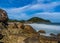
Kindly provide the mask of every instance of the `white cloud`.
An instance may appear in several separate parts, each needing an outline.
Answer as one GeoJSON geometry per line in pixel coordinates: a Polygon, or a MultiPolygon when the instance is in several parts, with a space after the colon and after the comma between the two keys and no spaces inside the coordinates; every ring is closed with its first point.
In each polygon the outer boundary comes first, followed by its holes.
{"type": "Polygon", "coordinates": [[[27,6],[16,8],[8,8],[4,10],[7,10],[9,12],[14,12],[12,13],[16,12],[16,13],[25,11],[25,10],[31,6],[32,5],[27,5],[27,6]]]}
{"type": "MultiPolygon", "coordinates": [[[[39,10],[43,10],[42,14],[40,11],[39,13],[35,12],[36,13],[32,15],[34,16],[38,16],[39,15],[41,17],[48,19],[54,18],[55,19],[59,19],[60,15],[60,13],[54,12],[53,13],[54,9],[53,8],[59,5],[60,5],[60,2],[53,2],[45,4],[43,3],[38,3],[38,2],[34,4],[30,4],[23,7],[15,8],[9,8],[5,9],[8,13],[9,17],[13,17],[14,15],[14,18],[18,19],[21,18],[22,20],[22,18],[25,19],[32,17],[33,16],[29,16],[27,13],[28,11],[36,10],[34,11],[39,10]],[[46,16],[47,16],[47,17],[46,18],[46,16]],[[23,17],[24,17],[25,18],[23,18],[23,17]],[[27,12],[26,12],[26,11],[27,11],[27,12]]],[[[44,0],[41,1],[43,2],[44,0]]],[[[39,1],[41,0],[37,0],[39,1]]]]}
{"type": "Polygon", "coordinates": [[[51,2],[53,3],[43,4],[38,3],[36,4],[31,6],[30,9],[36,10],[37,9],[41,9],[48,12],[53,12],[53,10],[52,9],[57,6],[60,5],[60,2],[51,2]]]}
{"type": "Polygon", "coordinates": [[[6,12],[7,11],[9,18],[15,19],[24,19],[28,17],[29,16],[25,13],[22,12],[27,11],[25,10],[31,6],[32,5],[27,5],[27,6],[16,8],[5,8],[6,12]],[[23,18],[23,17],[24,17],[25,18],[23,18]]]}
{"type": "MultiPolygon", "coordinates": [[[[59,5],[60,5],[60,2],[50,2],[52,3],[45,4],[41,3],[43,4],[38,3],[34,4],[30,4],[23,7],[15,8],[9,8],[5,10],[8,10],[10,12],[23,12],[27,10],[32,10],[41,9],[45,11],[49,12],[50,9],[52,11],[53,8],[59,5]]],[[[43,1],[44,1],[45,0],[43,0],[43,1]]]]}
{"type": "Polygon", "coordinates": [[[43,18],[45,19],[50,20],[53,22],[60,22],[60,13],[55,12],[49,13],[51,12],[43,12],[41,13],[37,13],[32,16],[35,17],[33,16],[43,18]]]}

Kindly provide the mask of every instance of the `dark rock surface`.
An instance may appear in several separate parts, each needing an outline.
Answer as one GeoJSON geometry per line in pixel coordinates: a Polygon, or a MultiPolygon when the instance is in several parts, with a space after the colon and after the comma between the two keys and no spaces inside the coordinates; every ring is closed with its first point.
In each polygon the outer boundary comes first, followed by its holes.
{"type": "Polygon", "coordinates": [[[0,22],[2,22],[2,24],[6,27],[7,24],[8,26],[7,22],[8,20],[8,16],[6,11],[2,9],[0,9],[0,22]]]}

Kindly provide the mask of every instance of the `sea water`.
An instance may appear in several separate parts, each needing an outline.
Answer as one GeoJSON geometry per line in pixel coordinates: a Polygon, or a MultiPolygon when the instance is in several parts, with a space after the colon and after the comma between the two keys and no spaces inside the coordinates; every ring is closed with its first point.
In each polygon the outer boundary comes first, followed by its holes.
{"type": "Polygon", "coordinates": [[[31,24],[28,25],[32,26],[35,30],[39,31],[40,30],[45,30],[47,36],[48,35],[51,33],[57,34],[60,33],[60,25],[59,24],[55,25],[57,24],[40,24],[35,23],[31,24]]]}

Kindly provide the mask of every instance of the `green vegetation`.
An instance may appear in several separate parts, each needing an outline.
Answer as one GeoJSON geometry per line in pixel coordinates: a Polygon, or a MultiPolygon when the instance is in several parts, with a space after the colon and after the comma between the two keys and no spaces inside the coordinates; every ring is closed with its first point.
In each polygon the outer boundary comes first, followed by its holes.
{"type": "Polygon", "coordinates": [[[8,22],[19,22],[19,20],[17,20],[9,19],[8,22]]]}
{"type": "Polygon", "coordinates": [[[13,21],[13,19],[9,19],[8,22],[19,22],[24,23],[26,21],[24,20],[18,20],[14,19],[13,21]]]}
{"type": "Polygon", "coordinates": [[[48,23],[46,22],[51,23],[49,22],[51,21],[47,20],[37,17],[33,17],[27,21],[30,21],[28,22],[37,23],[42,23],[40,22],[44,23],[48,23]]]}
{"type": "Polygon", "coordinates": [[[51,21],[47,20],[37,17],[33,17],[28,20],[14,20],[10,19],[7,21],[12,22],[19,22],[26,23],[24,22],[31,23],[51,23],[49,22],[51,21]]]}

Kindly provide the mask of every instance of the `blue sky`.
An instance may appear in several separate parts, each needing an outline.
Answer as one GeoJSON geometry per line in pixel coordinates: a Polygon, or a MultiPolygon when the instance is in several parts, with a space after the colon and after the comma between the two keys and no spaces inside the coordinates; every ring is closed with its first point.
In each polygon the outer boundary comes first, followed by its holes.
{"type": "Polygon", "coordinates": [[[25,20],[26,20],[32,17],[38,17],[43,18],[49,20],[53,22],[59,22],[60,24],[60,0],[0,0],[0,8],[1,8],[7,11],[9,18],[12,19],[25,20]]]}

